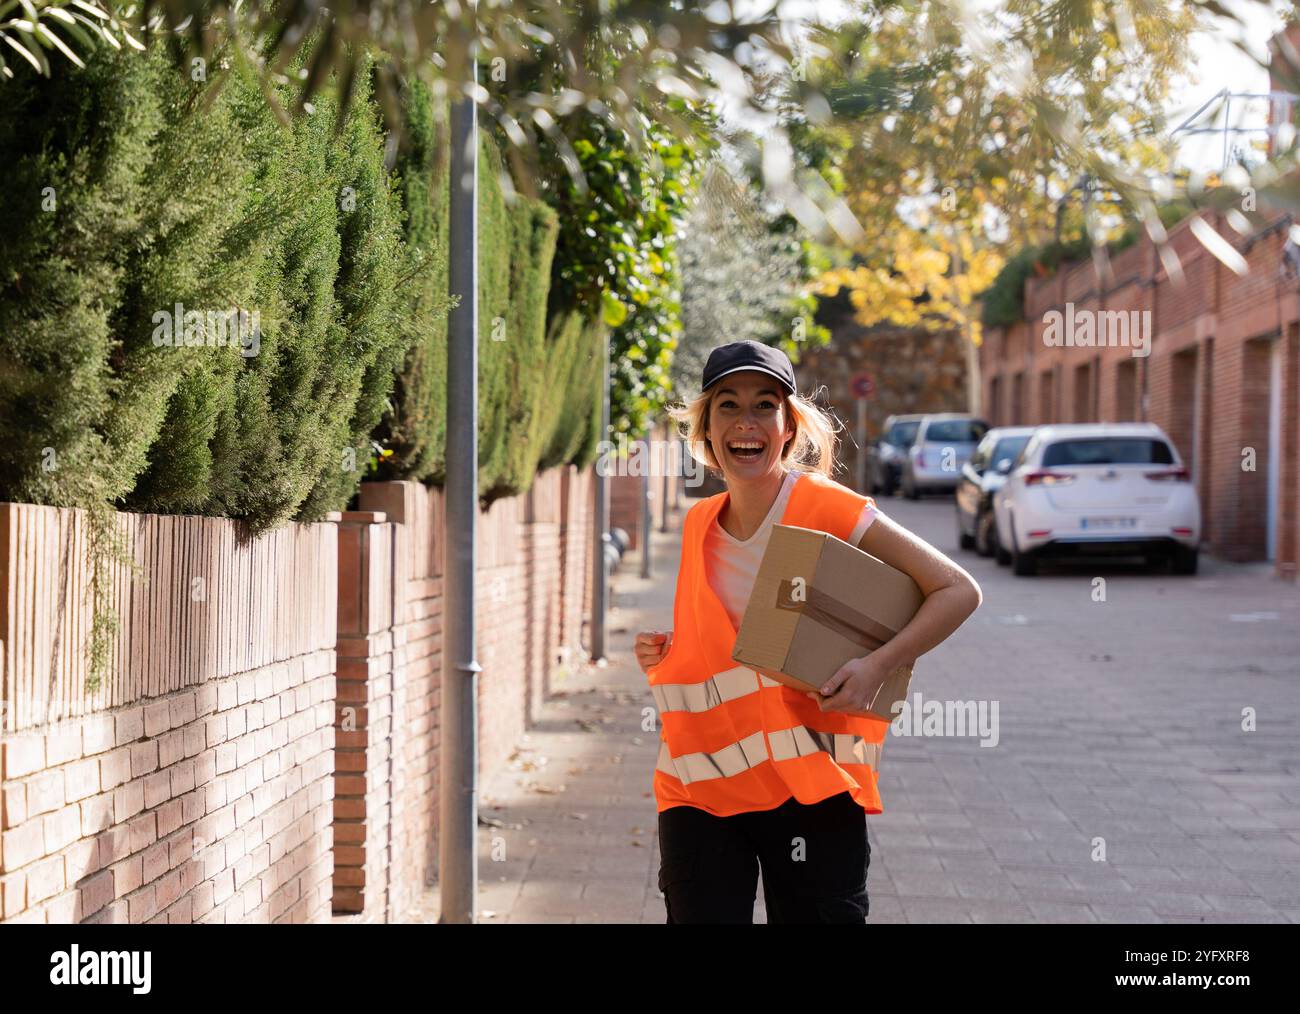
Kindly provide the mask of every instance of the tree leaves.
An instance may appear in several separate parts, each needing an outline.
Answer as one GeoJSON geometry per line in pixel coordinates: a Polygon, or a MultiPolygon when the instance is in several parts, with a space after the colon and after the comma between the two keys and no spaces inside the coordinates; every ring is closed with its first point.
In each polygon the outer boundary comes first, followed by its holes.
{"type": "Polygon", "coordinates": [[[0,0],[0,39],[5,45],[0,47],[0,80],[13,79],[15,70],[6,62],[6,52],[13,61],[15,53],[38,73],[48,77],[52,72],[52,64],[45,51],[52,51],[79,68],[85,67],[83,59],[65,40],[60,33],[66,34],[84,52],[89,52],[99,41],[118,49],[122,40],[139,51],[144,48],[107,9],[91,0],[0,0]]]}

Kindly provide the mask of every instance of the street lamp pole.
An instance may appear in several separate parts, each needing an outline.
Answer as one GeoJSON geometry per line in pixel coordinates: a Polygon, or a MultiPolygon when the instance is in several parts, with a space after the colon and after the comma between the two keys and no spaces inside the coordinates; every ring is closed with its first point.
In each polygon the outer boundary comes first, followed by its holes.
{"type": "MultiPolygon", "coordinates": [[[[640,578],[645,579],[651,578],[651,534],[653,530],[653,494],[650,477],[652,457],[648,451],[642,459],[643,474],[641,478],[641,530],[640,534],[641,550],[640,578]]],[[[650,440],[647,435],[647,445],[650,440]]]]}
{"type": "MultiPolygon", "coordinates": [[[[608,451],[601,451],[597,456],[594,468],[594,497],[592,583],[590,629],[591,661],[599,661],[606,656],[606,630],[607,570],[604,537],[608,527],[608,477],[604,473],[609,460],[608,451]]],[[[600,393],[601,401],[601,421],[598,447],[606,446],[609,430],[610,404],[609,368],[610,364],[609,334],[602,336],[600,393]]]]}
{"type": "MultiPolygon", "coordinates": [[[[444,642],[441,716],[439,862],[441,917],[443,923],[474,923],[476,915],[477,863],[477,676],[481,669],[475,658],[474,580],[478,474],[477,463],[477,209],[478,131],[475,100],[464,95],[453,98],[450,117],[449,293],[460,300],[450,311],[447,359],[447,421],[444,543],[446,567],[444,593],[444,642]]],[[[476,82],[476,55],[466,32],[465,42],[472,79],[476,82]]]]}

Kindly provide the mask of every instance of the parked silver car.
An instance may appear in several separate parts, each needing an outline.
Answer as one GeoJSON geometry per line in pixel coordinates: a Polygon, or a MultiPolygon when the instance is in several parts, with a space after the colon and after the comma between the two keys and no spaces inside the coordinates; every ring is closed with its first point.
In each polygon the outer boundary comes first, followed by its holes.
{"type": "Polygon", "coordinates": [[[989,429],[987,422],[965,413],[926,414],[921,420],[916,438],[908,448],[902,465],[901,484],[903,496],[916,500],[924,492],[954,490],[960,478],[961,470],[989,429]]]}

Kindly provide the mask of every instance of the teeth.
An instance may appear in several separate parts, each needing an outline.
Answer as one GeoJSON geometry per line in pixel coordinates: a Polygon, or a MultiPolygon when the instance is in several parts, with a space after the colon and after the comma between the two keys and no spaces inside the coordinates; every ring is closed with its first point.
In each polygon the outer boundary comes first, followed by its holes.
{"type": "Polygon", "coordinates": [[[763,445],[760,441],[734,441],[727,445],[733,449],[761,449],[763,445]]]}

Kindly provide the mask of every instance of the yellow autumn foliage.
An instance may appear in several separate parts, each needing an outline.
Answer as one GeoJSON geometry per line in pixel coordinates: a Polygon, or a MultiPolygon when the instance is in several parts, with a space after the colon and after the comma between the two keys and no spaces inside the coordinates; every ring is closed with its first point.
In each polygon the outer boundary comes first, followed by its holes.
{"type": "Polygon", "coordinates": [[[815,281],[813,293],[828,297],[846,289],[858,323],[868,327],[883,322],[935,331],[961,328],[978,347],[982,334],[974,303],[976,295],[989,287],[1004,264],[1004,258],[994,249],[977,248],[966,231],[943,232],[910,228],[900,220],[890,234],[874,247],[868,264],[828,270],[815,281]]]}

